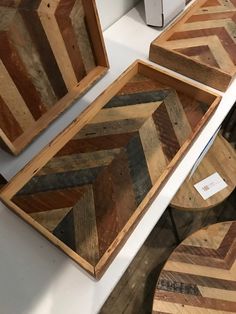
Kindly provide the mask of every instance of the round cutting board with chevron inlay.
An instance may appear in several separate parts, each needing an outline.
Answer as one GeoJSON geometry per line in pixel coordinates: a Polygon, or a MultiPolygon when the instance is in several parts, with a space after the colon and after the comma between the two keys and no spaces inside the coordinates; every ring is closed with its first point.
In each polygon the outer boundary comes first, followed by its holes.
{"type": "Polygon", "coordinates": [[[236,263],[235,259],[236,255],[236,221],[232,222],[225,222],[212,225],[197,232],[192,235],[185,240],[177,247],[168,260],[163,269],[158,280],[154,297],[153,308],[153,313],[213,313],[236,313],[236,263]]]}

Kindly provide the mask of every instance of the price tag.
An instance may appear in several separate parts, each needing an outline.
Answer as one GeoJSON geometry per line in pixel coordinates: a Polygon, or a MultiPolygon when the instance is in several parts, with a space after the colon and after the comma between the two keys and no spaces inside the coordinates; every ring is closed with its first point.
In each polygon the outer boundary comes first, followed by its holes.
{"type": "Polygon", "coordinates": [[[227,187],[227,184],[226,183],[218,173],[216,172],[210,176],[194,185],[195,188],[203,198],[205,200],[222,190],[227,187]]]}

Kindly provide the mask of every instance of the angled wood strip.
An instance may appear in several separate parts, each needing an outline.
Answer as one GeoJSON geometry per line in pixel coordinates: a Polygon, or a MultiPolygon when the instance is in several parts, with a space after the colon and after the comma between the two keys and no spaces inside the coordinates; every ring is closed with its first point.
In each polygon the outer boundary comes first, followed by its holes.
{"type": "Polygon", "coordinates": [[[195,233],[189,237],[172,253],[164,267],[159,277],[155,292],[153,307],[153,313],[159,312],[170,313],[183,313],[188,312],[195,313],[235,313],[236,309],[236,251],[236,222],[225,222],[210,226],[195,233]],[[232,252],[231,256],[232,262],[228,264],[228,268],[221,268],[220,264],[214,262],[221,260],[223,263],[232,252]],[[221,246],[224,247],[225,256],[219,256],[218,251],[221,246]],[[194,253],[194,248],[201,250],[201,258],[194,253]],[[192,254],[185,258],[187,250],[192,254]],[[183,251],[178,249],[184,246],[186,249],[183,251]],[[175,258],[177,250],[179,261],[175,258]],[[205,261],[205,265],[202,265],[201,259],[205,261]],[[204,242],[204,238],[212,240],[204,242]],[[204,259],[207,253],[209,258],[204,259]],[[185,263],[180,261],[185,259],[185,263]],[[217,237],[216,241],[213,240],[217,237]]]}
{"type": "Polygon", "coordinates": [[[220,100],[219,96],[180,80],[141,62],[137,61],[75,121],[28,166],[31,170],[23,170],[21,174],[24,178],[16,178],[1,195],[4,201],[21,212],[26,219],[31,219],[50,234],[49,238],[61,248],[65,246],[74,253],[69,255],[84,267],[81,259],[90,265],[96,278],[101,276],[141,216],[156,193],[208,118],[214,111],[220,100]]]}
{"type": "Polygon", "coordinates": [[[220,1],[212,2],[209,0],[198,0],[183,15],[159,37],[152,42],[150,49],[150,60],[172,69],[212,87],[225,91],[236,72],[236,4],[234,0],[220,1]],[[201,73],[205,68],[205,79],[201,73]],[[164,57],[165,52],[166,61],[164,57]]]}
{"type": "Polygon", "coordinates": [[[21,129],[24,130],[35,121],[35,120],[27,106],[22,97],[11,78],[2,62],[0,60],[0,89],[1,97],[7,106],[9,110],[14,117],[15,118],[15,122],[20,125],[21,129]]]}
{"type": "Polygon", "coordinates": [[[1,104],[0,121],[4,121],[0,127],[0,140],[5,144],[1,145],[16,155],[29,144],[35,136],[39,133],[91,86],[99,78],[107,71],[108,63],[96,7],[95,0],[71,0],[49,1],[40,0],[34,1],[24,0],[20,1],[0,0],[0,92],[1,104]]]}

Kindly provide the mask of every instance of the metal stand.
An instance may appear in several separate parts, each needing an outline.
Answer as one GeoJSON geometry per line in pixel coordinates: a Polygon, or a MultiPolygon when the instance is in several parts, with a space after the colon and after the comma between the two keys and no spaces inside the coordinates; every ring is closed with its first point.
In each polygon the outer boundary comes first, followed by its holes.
{"type": "Polygon", "coordinates": [[[169,205],[168,208],[167,207],[169,214],[172,225],[172,227],[175,239],[177,244],[180,244],[181,242],[177,228],[175,221],[173,216],[172,209],[169,205]]]}

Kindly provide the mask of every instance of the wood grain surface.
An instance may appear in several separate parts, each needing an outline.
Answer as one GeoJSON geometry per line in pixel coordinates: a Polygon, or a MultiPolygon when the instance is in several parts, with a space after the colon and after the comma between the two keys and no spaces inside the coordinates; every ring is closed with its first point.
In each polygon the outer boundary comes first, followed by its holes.
{"type": "Polygon", "coordinates": [[[28,130],[36,129],[38,133],[42,130],[42,124],[45,119],[43,128],[68,106],[72,104],[66,100],[63,108],[59,108],[58,102],[77,88],[77,97],[95,82],[97,78],[103,74],[108,65],[102,40],[100,25],[96,13],[95,1],[89,0],[91,8],[85,9],[83,0],[38,1],[34,0],[10,1],[0,0],[0,39],[1,43],[0,50],[0,129],[4,135],[0,136],[10,150],[17,154],[32,138],[33,133],[28,130]],[[93,30],[96,40],[100,42],[99,53],[95,49],[94,40],[90,35],[88,19],[89,14],[94,21],[93,30]],[[23,143],[19,143],[19,138],[24,138],[23,143]],[[99,72],[95,71],[100,65],[99,72]],[[77,87],[83,82],[83,86],[77,87]],[[23,137],[27,133],[27,138],[23,137]],[[7,143],[12,142],[12,146],[7,143]],[[86,82],[83,81],[88,78],[86,82]]]}
{"type": "MultiPolygon", "coordinates": [[[[141,62],[136,62],[69,127],[16,177],[2,194],[4,201],[34,225],[48,231],[47,236],[59,245],[62,243],[89,265],[93,267],[95,276],[100,277],[124,240],[147,208],[148,204],[183,154],[203,124],[218,105],[220,97],[202,90],[173,78],[141,62]]],[[[81,259],[71,256],[81,264],[81,259]]]]}
{"type": "Polygon", "coordinates": [[[171,206],[177,209],[184,210],[192,210],[194,211],[207,209],[217,205],[224,201],[233,191],[236,185],[236,155],[235,151],[227,141],[220,135],[218,135],[215,140],[212,146],[190,179],[187,178],[171,202],[171,206]],[[224,180],[228,186],[206,200],[204,200],[194,187],[194,185],[207,177],[211,175],[216,172],[220,175],[224,180]]]}
{"type": "Polygon", "coordinates": [[[153,305],[153,313],[235,313],[236,311],[236,247],[236,221],[232,222],[224,222],[212,225],[195,233],[182,242],[174,251],[166,263],[160,275],[156,288],[153,305]]]}
{"type": "Polygon", "coordinates": [[[225,91],[236,72],[236,5],[235,0],[199,0],[194,3],[186,13],[182,16],[169,28],[151,44],[150,53],[150,59],[153,61],[170,68],[205,84],[223,91],[225,91]]]}

